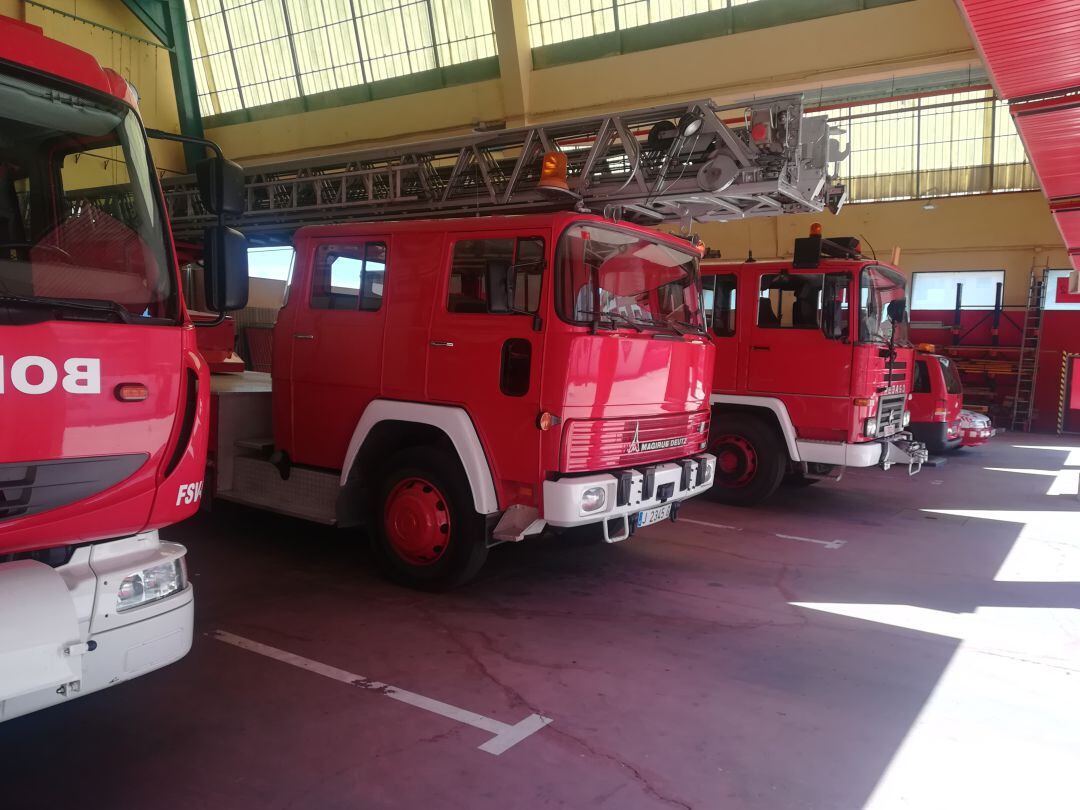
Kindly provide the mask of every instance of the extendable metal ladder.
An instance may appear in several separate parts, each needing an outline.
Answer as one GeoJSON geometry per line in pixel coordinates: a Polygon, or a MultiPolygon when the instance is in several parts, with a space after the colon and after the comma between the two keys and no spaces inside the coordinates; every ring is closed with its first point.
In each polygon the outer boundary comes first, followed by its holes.
{"type": "Polygon", "coordinates": [[[1038,367],[1044,292],[1044,275],[1042,269],[1033,269],[1030,276],[1027,303],[1021,340],[1020,353],[1017,372],[1017,382],[1013,405],[1012,430],[1030,431],[1034,400],[1034,389],[1038,367]]]}
{"type": "MultiPolygon", "coordinates": [[[[824,116],[805,116],[801,94],[720,106],[707,99],[517,128],[474,132],[467,135],[321,157],[245,166],[246,212],[232,223],[257,244],[287,240],[292,230],[309,223],[442,217],[577,209],[645,223],[678,220],[688,229],[691,221],[722,221],[790,213],[838,211],[847,195],[829,168],[845,157],[824,116]],[[543,158],[554,151],[565,156],[568,170],[564,189],[540,182],[543,158]]],[[[198,242],[204,226],[213,222],[200,201],[193,175],[163,180],[169,216],[177,238],[198,242]]]]}

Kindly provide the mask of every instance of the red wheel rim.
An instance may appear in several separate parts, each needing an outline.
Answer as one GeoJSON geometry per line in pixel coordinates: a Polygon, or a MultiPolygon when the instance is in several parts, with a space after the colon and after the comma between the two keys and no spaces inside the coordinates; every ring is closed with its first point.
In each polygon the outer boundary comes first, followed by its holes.
{"type": "Polygon", "coordinates": [[[421,566],[436,563],[445,553],[451,538],[451,518],[445,497],[430,481],[416,477],[410,477],[399,482],[391,491],[384,506],[384,523],[387,537],[395,553],[409,564],[421,566]]]}
{"type": "Polygon", "coordinates": [[[742,436],[731,434],[718,436],[711,444],[710,450],[717,458],[716,485],[731,488],[745,487],[754,477],[758,466],[757,454],[752,444],[742,436]]]}

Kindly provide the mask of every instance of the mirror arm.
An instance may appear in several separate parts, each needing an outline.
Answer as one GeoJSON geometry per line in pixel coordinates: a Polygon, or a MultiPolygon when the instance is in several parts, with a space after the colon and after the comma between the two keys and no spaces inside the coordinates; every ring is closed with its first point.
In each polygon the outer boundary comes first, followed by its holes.
{"type": "MultiPolygon", "coordinates": [[[[212,141],[204,138],[177,134],[147,127],[146,133],[149,138],[185,143],[190,143],[203,146],[213,151],[219,159],[225,160],[224,154],[218,145],[212,141]]],[[[210,328],[218,326],[226,320],[226,312],[219,312],[213,321],[193,321],[193,325],[197,328],[210,328]]],[[[219,210],[217,217],[217,223],[220,228],[225,226],[225,216],[223,211],[219,210]]]]}

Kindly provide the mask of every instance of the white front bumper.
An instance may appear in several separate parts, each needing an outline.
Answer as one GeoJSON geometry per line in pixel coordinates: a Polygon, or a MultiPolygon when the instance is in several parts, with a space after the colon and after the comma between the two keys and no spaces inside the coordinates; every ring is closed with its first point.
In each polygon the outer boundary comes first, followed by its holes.
{"type": "Polygon", "coordinates": [[[193,632],[193,589],[189,583],[185,589],[160,600],[119,613],[115,610],[117,589],[125,574],[185,555],[183,546],[160,541],[155,531],[143,535],[79,548],[67,564],[54,569],[40,563],[25,561],[0,566],[15,589],[25,583],[29,598],[19,608],[6,610],[2,621],[11,623],[0,638],[0,674],[0,704],[0,721],[23,715],[136,677],[180,659],[190,650],[193,632]]]}
{"type": "MultiPolygon", "coordinates": [[[[619,520],[627,527],[629,518],[639,512],[670,503],[677,503],[704,492],[712,485],[716,467],[716,457],[705,452],[689,458],[637,469],[564,478],[554,481],[545,481],[543,486],[544,506],[543,518],[549,524],[561,527],[572,527],[605,522],[605,537],[609,537],[607,525],[608,521],[619,520]],[[585,491],[599,486],[605,490],[604,506],[594,512],[584,514],[580,508],[585,491]]],[[[613,539],[623,539],[623,535],[613,539]]]]}

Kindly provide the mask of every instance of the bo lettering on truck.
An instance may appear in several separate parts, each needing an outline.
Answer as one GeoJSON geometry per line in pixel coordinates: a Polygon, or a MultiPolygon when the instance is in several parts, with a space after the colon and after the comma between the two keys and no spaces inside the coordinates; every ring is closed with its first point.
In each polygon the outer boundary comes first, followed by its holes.
{"type": "Polygon", "coordinates": [[[82,358],[74,357],[64,360],[62,365],[63,373],[62,377],[55,362],[46,357],[29,355],[12,359],[9,372],[6,357],[0,354],[0,394],[6,393],[9,379],[11,388],[21,393],[31,395],[42,395],[51,392],[59,383],[68,394],[100,394],[101,362],[99,358],[82,358]]]}

